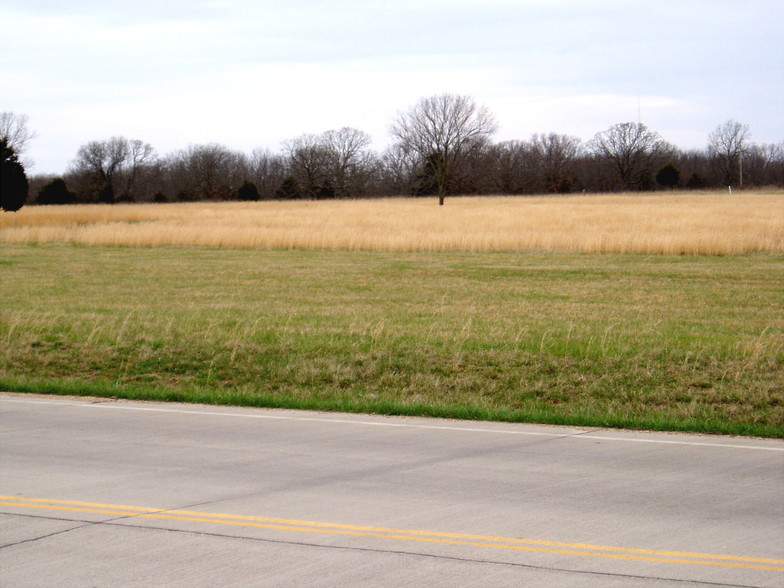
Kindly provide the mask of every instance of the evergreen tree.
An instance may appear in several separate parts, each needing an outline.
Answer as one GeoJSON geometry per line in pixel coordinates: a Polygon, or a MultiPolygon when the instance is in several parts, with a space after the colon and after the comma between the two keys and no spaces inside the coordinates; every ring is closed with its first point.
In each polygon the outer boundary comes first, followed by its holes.
{"type": "Polygon", "coordinates": [[[258,201],[260,198],[259,192],[255,184],[247,180],[238,190],[237,196],[239,200],[244,201],[258,201]]]}
{"type": "Polygon", "coordinates": [[[41,188],[36,199],[36,204],[53,205],[69,204],[75,202],[75,197],[68,189],[62,178],[55,178],[41,188]]]}
{"type": "Polygon", "coordinates": [[[18,211],[24,204],[28,196],[29,185],[23,165],[19,162],[15,151],[9,144],[7,139],[3,136],[0,140],[0,209],[7,211],[18,211]]]}
{"type": "Polygon", "coordinates": [[[680,177],[680,172],[673,164],[668,164],[659,170],[656,176],[656,182],[663,187],[670,189],[674,188],[678,184],[680,177]]]}

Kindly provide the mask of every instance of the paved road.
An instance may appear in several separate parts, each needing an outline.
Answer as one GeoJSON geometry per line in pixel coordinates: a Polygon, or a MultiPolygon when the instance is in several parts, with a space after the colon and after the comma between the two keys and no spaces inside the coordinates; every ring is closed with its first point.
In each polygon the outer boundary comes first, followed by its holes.
{"type": "Polygon", "coordinates": [[[784,586],[784,443],[778,441],[367,416],[9,395],[0,395],[0,584],[4,586],[165,586],[666,586],[701,585],[784,586]]]}

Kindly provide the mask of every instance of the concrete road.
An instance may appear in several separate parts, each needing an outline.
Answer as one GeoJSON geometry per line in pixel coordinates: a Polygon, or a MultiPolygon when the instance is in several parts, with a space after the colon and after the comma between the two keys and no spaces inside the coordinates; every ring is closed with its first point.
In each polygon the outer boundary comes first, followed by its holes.
{"type": "Polygon", "coordinates": [[[784,586],[784,444],[780,441],[450,421],[165,404],[70,399],[0,394],[0,586],[103,586],[681,586],[685,585],[784,586]]]}

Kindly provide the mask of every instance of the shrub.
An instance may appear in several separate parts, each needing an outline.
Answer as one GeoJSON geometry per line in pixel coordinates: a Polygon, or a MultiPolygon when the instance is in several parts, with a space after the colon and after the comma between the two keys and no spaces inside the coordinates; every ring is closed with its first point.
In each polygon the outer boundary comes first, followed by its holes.
{"type": "Polygon", "coordinates": [[[44,205],[61,205],[74,203],[76,199],[74,194],[69,191],[65,182],[62,178],[55,178],[41,188],[36,198],[36,203],[44,205]]]}
{"type": "Polygon", "coordinates": [[[237,195],[238,199],[242,201],[258,201],[260,198],[259,192],[255,184],[247,180],[238,190],[237,195]]]}

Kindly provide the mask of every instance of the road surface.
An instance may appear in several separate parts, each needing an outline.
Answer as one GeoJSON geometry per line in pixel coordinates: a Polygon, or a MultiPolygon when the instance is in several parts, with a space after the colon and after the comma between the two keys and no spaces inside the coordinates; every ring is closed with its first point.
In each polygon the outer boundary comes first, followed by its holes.
{"type": "Polygon", "coordinates": [[[0,583],[1,587],[92,586],[664,586],[784,586],[784,441],[647,433],[491,423],[2,394],[0,398],[0,583]]]}

